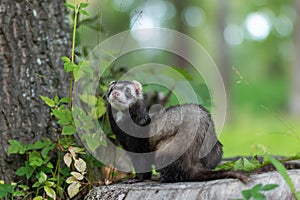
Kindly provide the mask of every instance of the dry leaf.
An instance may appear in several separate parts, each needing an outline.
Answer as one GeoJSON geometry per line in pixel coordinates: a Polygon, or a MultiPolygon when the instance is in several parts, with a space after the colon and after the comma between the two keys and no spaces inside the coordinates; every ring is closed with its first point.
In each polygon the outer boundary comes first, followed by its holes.
{"type": "Polygon", "coordinates": [[[78,180],[83,180],[84,176],[80,173],[76,172],[71,172],[71,176],[72,175],[78,180]]]}
{"type": "Polygon", "coordinates": [[[86,163],[83,159],[79,158],[80,159],[76,159],[74,165],[76,169],[76,170],[82,173],[86,171],[86,163]]]}
{"type": "Polygon", "coordinates": [[[67,189],[69,197],[71,198],[78,194],[79,190],[79,189],[81,186],[81,184],[77,182],[72,183],[71,185],[69,185],[67,189]]]}
{"type": "Polygon", "coordinates": [[[64,159],[64,163],[70,168],[71,162],[72,164],[72,157],[70,153],[66,153],[63,159],[64,159]]]}
{"type": "Polygon", "coordinates": [[[71,176],[66,179],[66,183],[70,184],[74,182],[78,182],[78,179],[73,176],[71,176]]]}

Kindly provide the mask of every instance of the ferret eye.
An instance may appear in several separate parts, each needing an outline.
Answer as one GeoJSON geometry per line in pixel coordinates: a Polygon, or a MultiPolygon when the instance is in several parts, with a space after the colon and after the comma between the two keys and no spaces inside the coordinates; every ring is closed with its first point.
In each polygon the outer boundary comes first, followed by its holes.
{"type": "Polygon", "coordinates": [[[126,93],[131,93],[131,92],[130,88],[126,87],[125,90],[126,93]]]}

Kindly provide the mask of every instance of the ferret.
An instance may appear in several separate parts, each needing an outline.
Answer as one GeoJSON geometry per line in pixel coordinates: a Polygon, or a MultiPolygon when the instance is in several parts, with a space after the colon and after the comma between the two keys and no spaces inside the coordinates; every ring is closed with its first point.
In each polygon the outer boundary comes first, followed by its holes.
{"type": "Polygon", "coordinates": [[[215,131],[214,124],[208,111],[200,105],[194,104],[185,104],[171,107],[165,110],[161,109],[150,117],[145,105],[144,100],[142,86],[138,81],[113,81],[109,85],[106,97],[108,102],[107,109],[111,128],[117,139],[126,151],[134,153],[138,153],[142,155],[139,159],[132,158],[132,162],[136,172],[135,181],[141,181],[151,178],[152,173],[149,166],[155,165],[160,173],[160,181],[165,182],[198,181],[203,181],[231,177],[238,178],[242,180],[246,179],[244,175],[229,171],[212,171],[221,161],[223,152],[222,145],[218,140],[215,131]]]}

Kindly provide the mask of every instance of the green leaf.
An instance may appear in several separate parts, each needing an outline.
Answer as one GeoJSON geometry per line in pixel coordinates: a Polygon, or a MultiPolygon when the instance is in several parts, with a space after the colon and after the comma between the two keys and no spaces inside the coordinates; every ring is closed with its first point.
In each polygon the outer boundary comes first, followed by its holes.
{"type": "Polygon", "coordinates": [[[232,170],[234,165],[234,162],[236,161],[228,161],[230,162],[226,162],[222,164],[217,166],[216,169],[217,170],[232,170]]]}
{"type": "Polygon", "coordinates": [[[176,67],[173,66],[172,69],[174,69],[178,72],[183,76],[185,76],[183,77],[187,80],[192,80],[192,77],[188,71],[182,68],[176,67]]]}
{"type": "Polygon", "coordinates": [[[224,163],[223,164],[216,167],[217,170],[235,170],[235,171],[239,170],[248,171],[252,171],[260,167],[261,165],[257,159],[257,157],[253,157],[249,162],[249,160],[245,158],[241,158],[235,161],[232,161],[224,163]]]}
{"type": "Polygon", "coordinates": [[[251,161],[247,160],[249,159],[243,158],[243,166],[244,164],[243,169],[245,171],[252,171],[256,169],[260,166],[260,164],[257,160],[257,162],[254,160],[252,159],[251,161]]]}
{"type": "Polygon", "coordinates": [[[40,98],[50,107],[54,107],[55,106],[55,102],[51,99],[45,96],[42,96],[41,94],[40,98]]]}
{"type": "Polygon", "coordinates": [[[93,119],[98,119],[103,116],[106,112],[106,108],[103,104],[103,106],[96,106],[92,109],[90,114],[93,119]]]}
{"type": "Polygon", "coordinates": [[[260,191],[262,187],[263,187],[261,183],[256,185],[250,190],[254,193],[256,193],[260,191]]]}
{"type": "Polygon", "coordinates": [[[13,193],[15,186],[10,184],[0,184],[0,198],[3,198],[8,196],[8,195],[13,193]]]}
{"type": "Polygon", "coordinates": [[[46,182],[47,178],[47,176],[44,172],[40,172],[37,176],[38,180],[39,183],[43,183],[46,182]]]}
{"type": "Polygon", "coordinates": [[[71,168],[65,167],[61,169],[60,172],[62,175],[66,177],[70,175],[70,169],[71,168]]]}
{"type": "Polygon", "coordinates": [[[66,123],[68,124],[72,122],[73,121],[73,117],[71,111],[69,109],[59,110],[54,109],[53,108],[52,113],[58,120],[58,123],[66,124],[66,123]]]}
{"type": "Polygon", "coordinates": [[[46,181],[45,184],[46,186],[51,187],[55,186],[55,183],[51,181],[46,181]]]}
{"type": "Polygon", "coordinates": [[[30,152],[29,155],[29,165],[33,167],[38,167],[42,166],[45,162],[42,158],[40,154],[38,152],[34,151],[35,152],[30,152]]]}
{"type": "Polygon", "coordinates": [[[43,143],[45,142],[38,141],[33,144],[29,145],[28,144],[27,150],[41,149],[45,147],[47,144],[43,143]]]}
{"type": "Polygon", "coordinates": [[[68,8],[69,8],[73,10],[75,10],[75,6],[68,3],[63,4],[68,8]]]}
{"type": "Polygon", "coordinates": [[[19,185],[18,184],[18,188],[22,188],[21,189],[26,191],[30,189],[29,188],[27,185],[21,185],[23,184],[19,185]]]}
{"type": "MultiPolygon", "coordinates": [[[[262,189],[264,188],[262,184],[258,184],[254,186],[251,189],[245,190],[242,191],[242,196],[243,194],[244,199],[249,200],[253,198],[255,200],[265,200],[265,195],[261,193],[262,189]]],[[[273,186],[269,187],[271,188],[273,186]]],[[[269,184],[271,185],[273,184],[269,184]]]]}
{"type": "Polygon", "coordinates": [[[253,193],[252,196],[254,200],[266,200],[265,195],[261,193],[253,193]]]}
{"type": "Polygon", "coordinates": [[[29,165],[28,161],[25,162],[25,167],[21,167],[16,171],[16,175],[18,176],[22,176],[26,175],[26,179],[29,180],[33,173],[35,169],[29,165]]]}
{"type": "Polygon", "coordinates": [[[80,99],[84,102],[91,106],[94,106],[91,111],[90,114],[91,115],[93,119],[97,119],[101,117],[106,112],[106,108],[104,100],[101,98],[96,97],[92,95],[86,94],[82,94],[84,95],[79,95],[80,99]]]}
{"type": "Polygon", "coordinates": [[[48,196],[54,199],[55,200],[56,199],[56,195],[55,191],[51,188],[47,186],[44,186],[44,190],[48,196]]]}
{"type": "Polygon", "coordinates": [[[71,125],[67,125],[69,126],[64,126],[62,130],[62,135],[72,135],[76,132],[76,128],[73,126],[71,125]]]}
{"type": "Polygon", "coordinates": [[[269,184],[265,185],[263,188],[260,189],[263,191],[267,191],[272,190],[278,187],[280,185],[276,184],[269,184]]]}
{"type": "Polygon", "coordinates": [[[251,190],[244,190],[243,189],[242,194],[245,199],[245,200],[249,200],[251,197],[251,190]]]}
{"type": "Polygon", "coordinates": [[[293,194],[296,196],[296,190],[294,185],[284,166],[277,160],[272,156],[269,155],[268,158],[269,161],[273,164],[276,169],[281,175],[290,188],[293,194]]]}
{"type": "Polygon", "coordinates": [[[68,103],[69,99],[70,98],[65,97],[59,100],[61,101],[58,102],[63,103],[68,103]]]}
{"type": "Polygon", "coordinates": [[[70,72],[76,70],[74,69],[78,69],[78,66],[75,64],[71,62],[68,62],[64,64],[64,69],[66,72],[70,72]]]}
{"type": "Polygon", "coordinates": [[[94,133],[92,134],[85,134],[81,136],[81,139],[86,142],[87,145],[91,152],[93,152],[99,147],[101,146],[99,145],[107,146],[106,142],[103,136],[102,139],[99,134],[94,133]]]}
{"type": "Polygon", "coordinates": [[[85,61],[81,63],[80,69],[90,76],[91,77],[93,77],[94,73],[93,69],[91,68],[90,63],[89,61],[85,61]]]}
{"type": "Polygon", "coordinates": [[[66,125],[70,124],[70,120],[69,120],[65,118],[63,119],[61,119],[56,122],[61,125],[66,125]]]}
{"type": "Polygon", "coordinates": [[[9,140],[10,145],[8,151],[8,155],[17,153],[22,154],[24,154],[26,150],[26,148],[24,144],[16,140],[9,140]]]}
{"type": "Polygon", "coordinates": [[[39,166],[39,171],[43,171],[44,173],[49,174],[53,172],[52,169],[53,168],[48,168],[48,167],[44,165],[40,167],[39,166]]]}
{"type": "Polygon", "coordinates": [[[80,3],[80,8],[83,9],[81,8],[85,8],[90,4],[86,3],[80,3]]]}
{"type": "Polygon", "coordinates": [[[89,105],[96,105],[99,100],[98,98],[92,95],[86,94],[79,94],[80,101],[81,99],[83,102],[88,104],[89,105]]]}
{"type": "Polygon", "coordinates": [[[73,70],[74,80],[76,82],[85,74],[90,75],[88,76],[93,77],[93,73],[94,75],[92,68],[90,66],[90,62],[88,61],[80,61],[78,65],[78,67],[73,70]]]}
{"type": "Polygon", "coordinates": [[[54,168],[52,163],[50,162],[48,162],[46,166],[47,167],[51,169],[53,169],[54,168]]]}
{"type": "Polygon", "coordinates": [[[26,191],[30,189],[29,188],[27,185],[18,185],[18,188],[20,188],[26,191]]]}
{"type": "Polygon", "coordinates": [[[57,105],[59,102],[59,97],[56,95],[54,99],[55,104],[57,105]]]}
{"type": "Polygon", "coordinates": [[[39,182],[37,180],[32,186],[32,188],[36,188],[41,186],[43,184],[39,182]]]}
{"type": "Polygon", "coordinates": [[[55,144],[50,145],[52,146],[47,146],[42,149],[41,154],[44,159],[46,159],[48,157],[48,153],[49,151],[54,149],[55,145],[55,144]]]}
{"type": "Polygon", "coordinates": [[[300,192],[296,192],[295,197],[297,200],[300,200],[300,192]]]}
{"type": "Polygon", "coordinates": [[[77,127],[86,131],[87,132],[89,132],[90,129],[93,129],[94,125],[94,121],[92,117],[92,116],[87,115],[86,112],[76,106],[73,109],[74,119],[80,119],[78,120],[74,120],[75,122],[76,127],[77,127]]]}
{"type": "Polygon", "coordinates": [[[242,170],[243,168],[243,159],[241,158],[236,161],[235,162],[233,168],[233,170],[237,171],[238,170],[242,170]]]}
{"type": "Polygon", "coordinates": [[[65,193],[64,194],[64,189],[58,185],[56,185],[56,191],[58,192],[59,196],[63,196],[65,193]]]}
{"type": "Polygon", "coordinates": [[[20,167],[16,172],[17,177],[18,176],[22,176],[26,174],[26,167],[20,167]]]}
{"type": "MultiPolygon", "coordinates": [[[[71,62],[71,61],[68,57],[64,56],[60,58],[62,59],[60,60],[63,60],[65,62],[71,62]]],[[[65,5],[66,5],[66,4],[65,3],[65,5]]],[[[70,4],[69,3],[69,5],[70,5],[70,4]]],[[[72,5],[71,4],[71,6],[72,6],[72,5]]],[[[74,9],[74,6],[73,7],[74,9]]]]}
{"type": "Polygon", "coordinates": [[[54,109],[53,108],[52,113],[57,119],[62,119],[66,118],[65,115],[65,111],[63,110],[58,110],[54,109]]]}
{"type": "Polygon", "coordinates": [[[73,71],[74,81],[77,82],[83,75],[83,71],[78,68],[75,68],[73,71]]]}
{"type": "Polygon", "coordinates": [[[14,197],[20,197],[25,195],[26,194],[22,191],[14,191],[13,194],[14,197]]]}
{"type": "Polygon", "coordinates": [[[84,15],[89,16],[89,13],[85,10],[79,10],[80,13],[84,15]]]}
{"type": "Polygon", "coordinates": [[[34,198],[32,199],[34,200],[43,200],[43,197],[42,196],[38,196],[34,198]]]}

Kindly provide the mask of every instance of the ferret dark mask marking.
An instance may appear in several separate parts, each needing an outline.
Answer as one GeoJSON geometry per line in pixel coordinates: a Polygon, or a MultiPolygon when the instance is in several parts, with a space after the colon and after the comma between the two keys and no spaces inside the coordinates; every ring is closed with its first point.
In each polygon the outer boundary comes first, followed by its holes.
{"type": "Polygon", "coordinates": [[[231,177],[235,177],[239,178],[242,176],[226,171],[212,171],[222,159],[222,145],[218,140],[216,136],[213,122],[210,115],[206,109],[199,105],[193,104],[188,104],[171,107],[167,109],[164,113],[158,115],[151,119],[146,109],[143,97],[141,84],[136,81],[118,81],[110,83],[107,95],[107,99],[108,103],[107,108],[111,128],[118,140],[125,150],[136,153],[145,153],[154,152],[154,158],[144,157],[140,159],[131,158],[137,174],[136,175],[138,181],[151,178],[151,171],[148,172],[142,171],[153,164],[160,165],[157,162],[163,161],[169,158],[176,158],[173,162],[160,169],[161,181],[166,182],[191,181],[200,181],[231,177]],[[114,115],[121,112],[120,119],[116,120],[114,115]],[[130,88],[130,94],[126,94],[126,87],[130,88]],[[118,97],[113,97],[115,92],[119,92],[118,97]],[[184,147],[188,148],[184,152],[180,152],[184,147]],[[171,145],[175,137],[177,142],[171,145]],[[190,138],[192,138],[192,142],[186,143],[190,138]],[[178,151],[180,156],[176,157],[178,151]],[[137,137],[142,134],[144,137],[137,137]],[[161,123],[165,119],[166,123],[161,123]]]}

